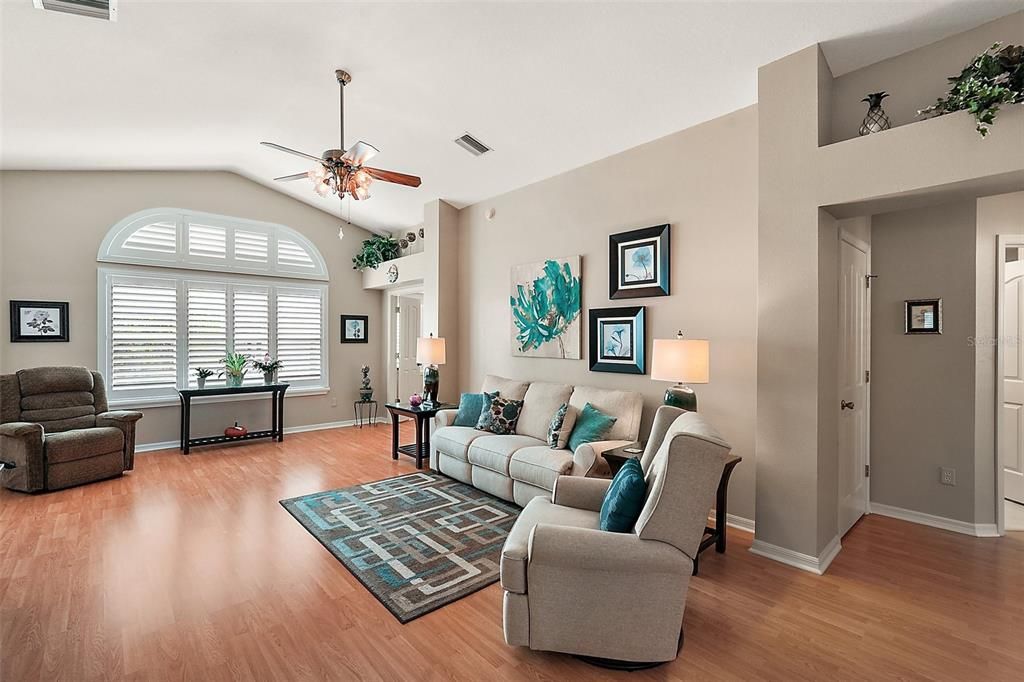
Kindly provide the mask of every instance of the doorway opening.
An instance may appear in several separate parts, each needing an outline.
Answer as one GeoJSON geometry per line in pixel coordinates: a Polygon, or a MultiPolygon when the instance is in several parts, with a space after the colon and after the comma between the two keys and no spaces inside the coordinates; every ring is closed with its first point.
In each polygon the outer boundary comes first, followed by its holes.
{"type": "Polygon", "coordinates": [[[419,366],[416,361],[416,350],[417,340],[422,334],[422,316],[423,292],[421,287],[390,291],[388,298],[389,340],[389,360],[388,395],[397,402],[407,402],[410,396],[422,390],[422,379],[419,366]]]}
{"type": "Polygon", "coordinates": [[[996,476],[997,532],[1001,535],[1008,531],[1024,531],[1024,235],[1005,235],[999,237],[997,293],[997,354],[996,393],[997,467],[996,476]]]}

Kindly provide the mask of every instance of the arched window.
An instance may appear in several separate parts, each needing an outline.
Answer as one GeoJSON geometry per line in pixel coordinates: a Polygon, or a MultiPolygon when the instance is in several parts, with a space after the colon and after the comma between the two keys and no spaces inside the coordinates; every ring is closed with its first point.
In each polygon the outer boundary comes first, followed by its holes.
{"type": "MultiPolygon", "coordinates": [[[[289,394],[325,392],[328,388],[327,355],[327,284],[308,280],[328,280],[326,263],[314,245],[301,234],[285,226],[197,212],[160,208],[132,214],[111,228],[100,247],[97,259],[102,264],[99,269],[99,361],[113,404],[155,405],[176,399],[176,388],[197,386],[195,371],[200,367],[215,371],[207,386],[224,385],[218,376],[225,354],[236,351],[260,360],[266,354],[283,361],[278,380],[293,384],[289,394]]],[[[262,374],[251,368],[244,381],[248,384],[262,383],[262,374]]]]}

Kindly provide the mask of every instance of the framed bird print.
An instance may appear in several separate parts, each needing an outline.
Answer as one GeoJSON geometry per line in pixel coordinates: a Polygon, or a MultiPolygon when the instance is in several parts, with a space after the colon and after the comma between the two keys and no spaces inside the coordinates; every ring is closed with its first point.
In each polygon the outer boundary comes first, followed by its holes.
{"type": "Polygon", "coordinates": [[[645,306],[590,309],[589,314],[589,358],[591,371],[639,374],[644,374],[646,370],[645,349],[646,345],[645,306]]]}
{"type": "Polygon", "coordinates": [[[670,224],[656,226],[614,234],[609,237],[609,295],[611,299],[665,296],[670,295],[670,224]]]}

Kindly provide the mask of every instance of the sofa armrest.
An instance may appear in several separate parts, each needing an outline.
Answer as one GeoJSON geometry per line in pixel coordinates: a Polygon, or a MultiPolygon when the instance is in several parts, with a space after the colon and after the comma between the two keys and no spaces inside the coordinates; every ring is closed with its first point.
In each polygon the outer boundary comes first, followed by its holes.
{"type": "Polygon", "coordinates": [[[440,428],[452,425],[459,410],[451,409],[446,409],[438,411],[434,418],[434,424],[435,428],[440,428]]]}
{"type": "Polygon", "coordinates": [[[579,445],[573,453],[573,467],[571,471],[572,476],[608,475],[609,471],[606,463],[601,455],[606,451],[619,447],[629,445],[635,441],[615,440],[597,441],[579,445]]]}
{"type": "Polygon", "coordinates": [[[557,478],[553,492],[552,502],[559,505],[597,512],[601,509],[607,490],[611,483],[611,479],[577,477],[562,475],[557,478]]]}
{"type": "Polygon", "coordinates": [[[44,430],[40,424],[23,422],[10,422],[0,425],[0,458],[15,464],[13,469],[4,469],[0,475],[0,479],[5,487],[24,492],[35,492],[43,489],[45,484],[45,465],[43,448],[44,438],[44,430]]]}
{"type": "Polygon", "coordinates": [[[623,580],[633,583],[637,576],[656,574],[676,574],[688,577],[692,569],[692,562],[684,553],[667,543],[642,539],[634,533],[617,533],[585,528],[539,523],[532,530],[528,546],[528,560],[531,569],[535,566],[562,570],[573,573],[584,573],[591,572],[622,576],[623,580]]]}
{"type": "Polygon", "coordinates": [[[97,426],[112,426],[121,430],[124,435],[124,467],[126,471],[134,469],[134,462],[136,435],[136,422],[142,418],[143,414],[137,411],[118,410],[104,412],[97,415],[97,426]]]}

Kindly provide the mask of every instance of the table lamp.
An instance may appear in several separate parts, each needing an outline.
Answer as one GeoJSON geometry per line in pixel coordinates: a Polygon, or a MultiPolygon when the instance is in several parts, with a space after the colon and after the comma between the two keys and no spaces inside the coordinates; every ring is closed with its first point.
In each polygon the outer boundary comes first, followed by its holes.
{"type": "Polygon", "coordinates": [[[417,346],[416,361],[423,366],[423,382],[424,406],[430,408],[437,404],[439,381],[439,371],[437,366],[446,363],[446,352],[445,339],[435,337],[431,334],[427,337],[421,337],[417,339],[417,346]]]}
{"type": "Polygon", "coordinates": [[[697,411],[697,401],[695,391],[683,383],[706,384],[709,379],[709,341],[701,339],[684,339],[681,330],[674,339],[655,339],[653,344],[651,376],[653,380],[676,382],[673,386],[667,389],[664,398],[664,404],[690,411],[697,411]]]}

